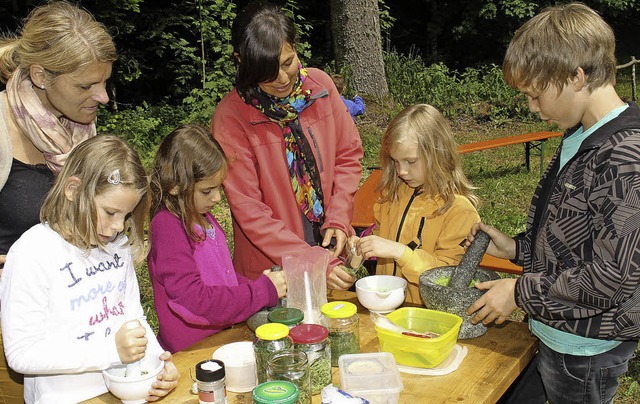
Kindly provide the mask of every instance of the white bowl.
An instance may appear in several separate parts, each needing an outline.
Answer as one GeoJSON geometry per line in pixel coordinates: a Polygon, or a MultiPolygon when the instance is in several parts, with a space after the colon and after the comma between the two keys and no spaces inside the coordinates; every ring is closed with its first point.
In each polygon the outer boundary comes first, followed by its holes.
{"type": "Polygon", "coordinates": [[[371,311],[382,313],[388,313],[399,307],[405,300],[407,282],[404,278],[388,275],[373,275],[359,279],[356,283],[356,292],[359,302],[365,307],[371,311]]]}
{"type": "Polygon", "coordinates": [[[144,374],[137,377],[133,376],[126,377],[126,365],[119,365],[103,371],[102,374],[106,385],[110,392],[126,404],[141,404],[146,402],[145,398],[147,397],[152,383],[157,379],[157,375],[163,370],[164,362],[156,355],[146,355],[141,361],[141,370],[144,374]]]}
{"type": "Polygon", "coordinates": [[[250,341],[242,341],[223,345],[214,352],[212,356],[213,359],[221,360],[224,364],[225,370],[225,382],[227,390],[238,393],[250,392],[257,384],[256,364],[255,355],[253,349],[253,343],[250,341]]]}

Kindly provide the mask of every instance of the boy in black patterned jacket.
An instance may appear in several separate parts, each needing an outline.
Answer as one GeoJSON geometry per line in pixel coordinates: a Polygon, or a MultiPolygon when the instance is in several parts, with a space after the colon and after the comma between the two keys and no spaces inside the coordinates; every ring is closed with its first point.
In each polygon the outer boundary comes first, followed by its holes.
{"type": "Polygon", "coordinates": [[[477,312],[473,321],[502,323],[518,306],[528,314],[531,332],[540,339],[538,355],[513,388],[506,402],[538,403],[611,403],[618,387],[618,377],[625,373],[640,336],[640,110],[636,104],[623,102],[615,91],[615,40],[613,32],[597,13],[583,4],[575,3],[548,8],[524,24],[515,34],[506,53],[503,70],[506,81],[526,95],[531,111],[539,114],[541,119],[566,130],[562,142],[539,184],[531,204],[526,231],[513,239],[486,224],[476,224],[468,238],[470,242],[478,228],[487,232],[493,238],[487,252],[495,256],[513,260],[524,267],[524,274],[519,279],[503,279],[476,285],[487,292],[467,310],[471,313],[477,312]]]}

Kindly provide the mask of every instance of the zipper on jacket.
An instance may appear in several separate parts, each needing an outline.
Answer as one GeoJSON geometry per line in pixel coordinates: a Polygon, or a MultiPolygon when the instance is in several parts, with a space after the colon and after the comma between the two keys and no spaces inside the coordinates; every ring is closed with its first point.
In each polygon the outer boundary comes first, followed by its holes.
{"type": "Polygon", "coordinates": [[[311,128],[312,127],[308,127],[308,131],[313,143],[314,147],[316,151],[318,162],[318,164],[320,172],[324,172],[321,153],[318,147],[315,137],[311,128]]]}
{"type": "MultiPolygon", "coordinates": [[[[399,242],[400,237],[401,233],[404,223],[406,217],[408,213],[409,208],[411,207],[412,203],[415,198],[419,193],[420,189],[416,188],[410,198],[406,206],[399,224],[396,237],[396,242],[399,242]]],[[[396,276],[397,268],[397,263],[395,259],[394,262],[394,266],[393,275],[396,276]]]]}

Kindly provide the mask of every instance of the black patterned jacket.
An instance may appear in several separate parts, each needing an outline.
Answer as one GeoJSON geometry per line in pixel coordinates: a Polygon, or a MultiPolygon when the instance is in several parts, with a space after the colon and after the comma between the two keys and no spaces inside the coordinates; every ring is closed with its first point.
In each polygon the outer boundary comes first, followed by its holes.
{"type": "MultiPolygon", "coordinates": [[[[517,280],[515,292],[516,303],[533,318],[560,330],[591,338],[626,340],[640,339],[640,108],[633,102],[619,117],[609,122],[585,139],[576,155],[558,171],[560,147],[556,152],[532,199],[526,231],[516,237],[516,262],[524,267],[524,274],[517,280]]],[[[565,137],[574,132],[574,128],[565,132],[565,137]]]]}

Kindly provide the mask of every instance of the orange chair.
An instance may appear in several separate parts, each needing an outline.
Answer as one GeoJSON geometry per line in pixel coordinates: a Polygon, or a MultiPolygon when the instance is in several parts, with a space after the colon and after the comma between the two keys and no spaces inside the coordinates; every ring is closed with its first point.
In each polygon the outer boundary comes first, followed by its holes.
{"type": "MultiPolygon", "coordinates": [[[[365,229],[371,226],[375,223],[375,218],[373,212],[373,207],[379,196],[377,189],[382,173],[380,169],[374,169],[369,176],[357,191],[354,198],[354,209],[353,213],[352,226],[357,229],[365,229]]],[[[495,257],[488,254],[485,254],[480,264],[480,267],[491,270],[514,274],[522,274],[523,269],[508,260],[495,257]]]]}

